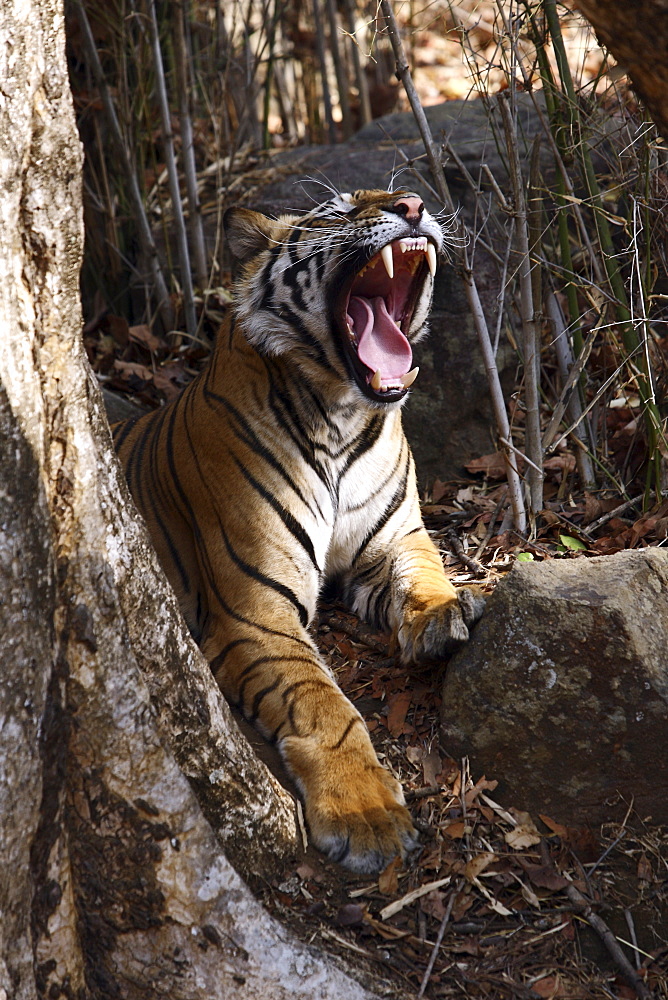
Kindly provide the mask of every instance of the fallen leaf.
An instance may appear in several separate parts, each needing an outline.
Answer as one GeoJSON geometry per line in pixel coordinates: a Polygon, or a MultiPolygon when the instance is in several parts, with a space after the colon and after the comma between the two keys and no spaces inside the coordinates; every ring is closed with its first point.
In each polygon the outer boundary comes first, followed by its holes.
{"type": "Polygon", "coordinates": [[[459,922],[468,910],[472,907],[474,900],[470,894],[464,890],[456,894],[451,912],[451,918],[453,922],[459,922]]]}
{"type": "Polygon", "coordinates": [[[390,734],[394,737],[400,736],[403,732],[407,713],[412,699],[411,692],[407,691],[401,691],[393,694],[388,698],[387,723],[390,734]]]}
{"type": "Polygon", "coordinates": [[[155,352],[164,346],[163,342],[152,333],[148,325],[144,324],[129,327],[128,331],[130,339],[142,344],[147,347],[150,351],[155,352]]]}
{"type": "Polygon", "coordinates": [[[543,814],[539,814],[540,819],[551,831],[555,835],[563,839],[567,839],[568,833],[568,828],[551,819],[551,818],[543,814]]]}
{"type": "Polygon", "coordinates": [[[484,775],[475,783],[474,787],[468,790],[465,795],[465,801],[467,808],[472,807],[475,801],[481,792],[489,791],[493,791],[497,788],[498,784],[497,780],[488,781],[484,775]]]}
{"type": "Polygon", "coordinates": [[[459,821],[455,821],[444,828],[443,831],[445,834],[453,839],[459,839],[463,837],[466,831],[466,825],[463,820],[459,821]]]}
{"type": "Polygon", "coordinates": [[[558,891],[564,888],[569,884],[567,879],[561,875],[552,867],[548,865],[533,865],[520,858],[519,862],[530,880],[535,886],[553,891],[558,891]]]}
{"type": "Polygon", "coordinates": [[[465,877],[468,881],[472,881],[476,878],[492,863],[498,860],[497,854],[489,853],[481,853],[469,860],[466,864],[464,872],[465,877]]]}
{"type": "Polygon", "coordinates": [[[552,976],[546,976],[539,980],[533,982],[531,986],[532,991],[546,1000],[556,1000],[556,998],[567,996],[562,990],[559,974],[552,976]]]}
{"type": "Polygon", "coordinates": [[[426,786],[433,786],[438,783],[437,778],[441,771],[442,765],[442,761],[440,755],[433,750],[424,757],[422,762],[423,774],[423,779],[426,786]]]}
{"type": "Polygon", "coordinates": [[[508,810],[518,822],[516,827],[509,831],[505,835],[505,840],[508,845],[515,850],[521,850],[540,843],[542,838],[529,814],[522,811],[511,808],[508,810]]]}
{"type": "Polygon", "coordinates": [[[519,879],[518,880],[520,883],[522,896],[527,903],[537,909],[540,909],[540,902],[538,898],[531,888],[519,879]]]}
{"type": "Polygon", "coordinates": [[[652,866],[647,856],[643,853],[640,857],[637,864],[637,877],[639,881],[649,883],[653,881],[653,871],[652,866]]]}
{"type": "Polygon", "coordinates": [[[154,374],[152,370],[146,366],[135,362],[125,362],[118,359],[114,361],[114,368],[121,373],[123,378],[133,375],[145,381],[152,381],[154,374]]]}
{"type": "Polygon", "coordinates": [[[429,916],[441,921],[445,915],[445,893],[438,890],[433,890],[420,899],[420,907],[423,912],[429,916]]]}
{"type": "Polygon", "coordinates": [[[378,882],[379,890],[383,895],[395,895],[398,891],[398,879],[397,875],[398,869],[401,865],[401,858],[395,857],[387,866],[379,876],[378,882]]]}
{"type": "Polygon", "coordinates": [[[495,452],[472,460],[465,464],[465,468],[472,473],[482,473],[488,477],[494,479],[503,479],[506,475],[506,466],[504,456],[502,452],[495,452]]]}
{"type": "Polygon", "coordinates": [[[425,749],[422,747],[409,746],[406,751],[406,759],[412,764],[418,764],[423,760],[426,754],[425,749]]]}
{"type": "Polygon", "coordinates": [[[124,347],[128,344],[129,334],[129,326],[127,320],[123,317],[109,314],[102,319],[101,327],[109,333],[117,344],[124,347]]]}
{"type": "Polygon", "coordinates": [[[568,535],[560,534],[559,537],[561,544],[566,548],[575,551],[586,551],[587,545],[579,539],[568,535]]]}
{"type": "Polygon", "coordinates": [[[437,504],[448,491],[447,485],[437,478],[432,487],[432,502],[437,504]]]}
{"type": "Polygon", "coordinates": [[[559,483],[564,474],[568,474],[574,470],[576,465],[575,456],[568,452],[564,453],[544,461],[543,466],[545,471],[562,474],[555,477],[559,483]]]}

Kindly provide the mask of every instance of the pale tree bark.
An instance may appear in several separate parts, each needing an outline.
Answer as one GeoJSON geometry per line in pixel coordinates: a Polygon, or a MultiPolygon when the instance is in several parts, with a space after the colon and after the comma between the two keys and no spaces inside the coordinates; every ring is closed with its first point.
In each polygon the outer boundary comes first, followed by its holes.
{"type": "Polygon", "coordinates": [[[668,140],[668,0],[575,0],[575,4],[592,25],[601,43],[607,47],[621,66],[627,71],[633,83],[634,88],[645,104],[657,127],[664,137],[668,140]]]}
{"type": "Polygon", "coordinates": [[[81,160],[65,67],[61,0],[4,0],[0,7],[0,244],[0,622],[3,640],[0,680],[0,1000],[31,1000],[38,997],[133,998],[362,998],[370,995],[325,958],[301,945],[263,911],[229,861],[245,872],[265,872],[298,851],[293,802],[255,758],[222,702],[206,664],[189,637],[127,493],[110,444],[99,395],[82,350],[78,282],[83,241],[80,182],[81,160]]]}

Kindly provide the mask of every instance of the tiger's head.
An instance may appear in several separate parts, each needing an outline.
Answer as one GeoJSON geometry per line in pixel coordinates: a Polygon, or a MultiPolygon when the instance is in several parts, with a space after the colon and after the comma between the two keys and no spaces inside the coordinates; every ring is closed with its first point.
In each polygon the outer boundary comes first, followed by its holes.
{"type": "Polygon", "coordinates": [[[381,408],[401,401],[418,373],[412,364],[412,345],[426,333],[438,253],[443,249],[444,233],[440,224],[425,208],[419,196],[409,191],[359,190],[350,194],[338,194],[304,215],[284,215],[275,220],[244,208],[230,208],[225,215],[225,230],[232,254],[243,264],[243,275],[237,287],[236,312],[248,341],[262,354],[287,356],[313,384],[345,398],[351,393],[381,408]]]}

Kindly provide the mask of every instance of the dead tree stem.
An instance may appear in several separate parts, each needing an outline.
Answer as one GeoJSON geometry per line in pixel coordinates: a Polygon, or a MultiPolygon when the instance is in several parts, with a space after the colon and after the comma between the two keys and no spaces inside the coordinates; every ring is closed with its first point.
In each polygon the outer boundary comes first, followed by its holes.
{"type": "Polygon", "coordinates": [[[183,2],[178,2],[174,13],[175,27],[175,63],[179,101],[179,115],[181,131],[182,159],[188,199],[188,218],[191,246],[197,283],[202,291],[206,289],[208,282],[208,273],[197,181],[190,102],[191,84],[189,69],[191,61],[188,57],[188,48],[185,29],[186,8],[183,2]]]}
{"type": "Polygon", "coordinates": [[[174,219],[175,233],[179,261],[186,330],[190,336],[196,336],[197,324],[185,224],[182,207],[171,123],[171,115],[168,99],[160,44],[158,24],[154,0],[148,0],[149,23],[154,61],[157,97],[162,121],[163,145],[174,219]]]}
{"type": "Polygon", "coordinates": [[[527,211],[519,153],[516,125],[506,92],[501,92],[498,101],[502,117],[509,162],[509,169],[514,200],[516,248],[519,259],[518,268],[522,330],[526,411],[526,454],[530,461],[527,473],[531,503],[531,512],[534,517],[543,509],[543,482],[539,400],[539,346],[533,294],[527,211]]]}
{"type": "Polygon", "coordinates": [[[162,271],[155,243],[145,210],[136,175],[121,129],[113,100],[104,74],[86,12],[82,0],[77,0],[76,8],[82,33],[82,39],[88,61],[103,104],[112,140],[128,184],[128,193],[136,221],[139,242],[150,269],[159,312],[166,329],[171,330],[174,324],[173,312],[167,287],[162,271]]]}
{"type": "MultiPolygon", "coordinates": [[[[459,259],[460,272],[479,341],[488,380],[493,409],[500,439],[510,442],[512,438],[506,407],[487,324],[468,256],[464,228],[460,223],[461,239],[461,249],[454,247],[459,259]]],[[[404,86],[423,141],[437,191],[448,211],[454,215],[455,208],[425,113],[413,82],[405,52],[390,0],[381,0],[381,8],[396,61],[396,74],[404,86]]],[[[520,478],[512,451],[504,445],[503,450],[515,528],[522,533],[526,530],[526,516],[520,478]]]]}

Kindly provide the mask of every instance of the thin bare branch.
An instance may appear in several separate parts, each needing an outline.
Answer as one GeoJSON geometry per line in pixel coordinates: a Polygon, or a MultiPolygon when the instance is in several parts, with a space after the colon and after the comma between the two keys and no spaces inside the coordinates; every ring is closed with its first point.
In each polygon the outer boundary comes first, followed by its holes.
{"type": "Polygon", "coordinates": [[[158,253],[145,210],[134,166],[131,161],[129,152],[121,130],[113,100],[105,78],[95,42],[82,0],[76,0],[76,8],[82,32],[82,40],[91,69],[102,100],[110,131],[111,137],[128,183],[128,192],[137,224],[137,232],[142,251],[150,268],[160,315],[167,330],[171,330],[175,322],[168,291],[159,260],[158,253]]]}
{"type": "Polygon", "coordinates": [[[170,109],[167,94],[159,36],[159,32],[154,0],[148,0],[148,19],[153,51],[157,96],[162,120],[163,146],[171,196],[180,269],[180,279],[183,292],[184,313],[187,332],[192,336],[196,335],[197,326],[190,263],[174,148],[170,109]]]}
{"type": "MultiPolygon", "coordinates": [[[[425,113],[414,85],[390,0],[381,0],[381,7],[396,60],[398,77],[403,83],[425,147],[434,182],[442,202],[450,213],[455,214],[455,208],[425,113]]],[[[465,243],[458,252],[461,275],[477,333],[489,384],[495,418],[500,437],[508,442],[512,440],[509,422],[497,367],[486,320],[475,281],[471,270],[465,243]]],[[[516,531],[522,532],[526,531],[526,516],[519,473],[511,450],[504,448],[504,456],[516,531]]]]}

